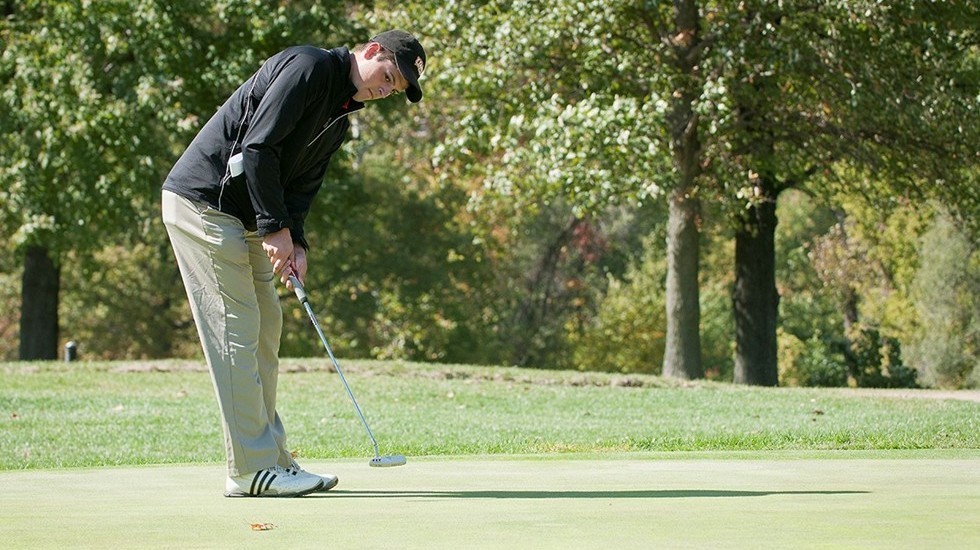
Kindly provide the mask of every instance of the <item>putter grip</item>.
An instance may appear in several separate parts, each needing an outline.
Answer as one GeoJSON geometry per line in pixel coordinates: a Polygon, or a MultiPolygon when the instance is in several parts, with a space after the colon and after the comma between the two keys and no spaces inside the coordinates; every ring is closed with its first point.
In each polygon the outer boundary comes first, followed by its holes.
{"type": "Polygon", "coordinates": [[[302,285],[299,281],[294,275],[290,275],[289,280],[292,284],[296,295],[299,300],[303,303],[308,303],[308,297],[306,292],[302,285]]]}

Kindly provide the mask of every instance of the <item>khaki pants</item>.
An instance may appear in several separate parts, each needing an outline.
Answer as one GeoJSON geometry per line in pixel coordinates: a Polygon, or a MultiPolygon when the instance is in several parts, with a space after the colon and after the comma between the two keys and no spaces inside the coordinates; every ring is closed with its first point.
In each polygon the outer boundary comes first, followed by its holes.
{"type": "Polygon", "coordinates": [[[282,315],[272,267],[262,248],[262,239],[253,232],[247,231],[237,218],[164,190],[162,214],[173,247],[210,372],[222,416],[229,476],[245,475],[277,465],[289,466],[290,457],[285,445],[285,431],[276,410],[279,346],[282,329],[282,315]]]}

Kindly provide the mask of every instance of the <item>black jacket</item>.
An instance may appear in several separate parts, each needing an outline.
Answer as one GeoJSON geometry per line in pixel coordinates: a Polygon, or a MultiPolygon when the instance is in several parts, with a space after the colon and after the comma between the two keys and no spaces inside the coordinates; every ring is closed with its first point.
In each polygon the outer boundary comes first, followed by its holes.
{"type": "Polygon", "coordinates": [[[228,99],[205,125],[173,167],[162,188],[193,200],[202,201],[214,208],[237,217],[247,229],[263,235],[289,227],[294,241],[308,249],[304,234],[303,223],[312,201],[320,187],[331,155],[342,145],[350,125],[347,115],[364,106],[351,98],[357,91],[350,79],[350,52],[346,47],[327,50],[311,46],[290,47],[272,57],[228,99]],[[231,179],[228,159],[240,150],[243,154],[244,174],[231,179]]]}

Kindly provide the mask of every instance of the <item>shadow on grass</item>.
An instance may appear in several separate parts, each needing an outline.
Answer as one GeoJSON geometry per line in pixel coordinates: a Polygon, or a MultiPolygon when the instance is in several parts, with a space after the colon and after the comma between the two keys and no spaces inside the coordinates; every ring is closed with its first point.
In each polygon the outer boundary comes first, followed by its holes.
{"type": "Polygon", "coordinates": [[[871,491],[740,491],[718,490],[638,490],[616,491],[506,491],[502,490],[488,491],[355,491],[336,490],[316,495],[325,498],[441,498],[464,499],[648,499],[757,497],[781,495],[819,495],[823,496],[840,495],[869,494],[871,491]]]}

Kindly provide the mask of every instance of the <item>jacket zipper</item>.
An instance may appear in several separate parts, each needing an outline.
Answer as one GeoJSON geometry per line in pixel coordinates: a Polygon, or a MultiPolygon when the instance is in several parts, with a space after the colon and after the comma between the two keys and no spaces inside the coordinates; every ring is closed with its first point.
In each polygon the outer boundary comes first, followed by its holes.
{"type": "Polygon", "coordinates": [[[341,119],[348,116],[353,113],[359,111],[362,107],[343,113],[330,121],[323,126],[321,130],[313,139],[307,146],[307,148],[311,147],[322,135],[341,119]]]}

